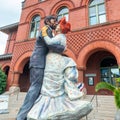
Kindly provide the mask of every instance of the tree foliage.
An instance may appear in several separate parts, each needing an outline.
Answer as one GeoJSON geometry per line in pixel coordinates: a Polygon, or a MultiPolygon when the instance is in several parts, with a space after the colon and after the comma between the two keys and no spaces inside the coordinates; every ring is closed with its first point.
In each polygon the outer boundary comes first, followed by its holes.
{"type": "Polygon", "coordinates": [[[5,91],[6,85],[7,84],[6,81],[7,76],[6,75],[2,70],[0,67],[0,94],[1,94],[5,91]]]}
{"type": "Polygon", "coordinates": [[[116,85],[116,86],[113,85],[109,83],[105,82],[101,82],[97,83],[97,85],[95,87],[95,91],[97,92],[102,89],[106,89],[112,91],[114,95],[116,106],[119,110],[120,108],[120,78],[118,79],[119,78],[116,79],[115,77],[116,85]]]}

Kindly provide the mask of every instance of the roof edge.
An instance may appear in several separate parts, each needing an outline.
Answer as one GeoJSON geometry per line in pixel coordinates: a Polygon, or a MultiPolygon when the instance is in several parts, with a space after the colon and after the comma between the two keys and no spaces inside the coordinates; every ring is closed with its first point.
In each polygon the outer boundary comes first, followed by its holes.
{"type": "Polygon", "coordinates": [[[0,60],[8,59],[12,58],[12,54],[10,53],[8,54],[6,54],[0,55],[0,60]]]}

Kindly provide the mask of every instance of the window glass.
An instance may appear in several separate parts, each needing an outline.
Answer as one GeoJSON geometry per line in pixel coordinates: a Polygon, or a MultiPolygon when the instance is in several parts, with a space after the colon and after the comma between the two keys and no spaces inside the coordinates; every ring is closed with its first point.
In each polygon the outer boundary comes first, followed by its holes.
{"type": "Polygon", "coordinates": [[[115,78],[119,78],[120,76],[120,72],[118,68],[111,68],[111,72],[112,84],[115,85],[115,78]]]}
{"type": "Polygon", "coordinates": [[[103,23],[106,22],[106,15],[100,15],[99,18],[99,23],[103,23]]]}
{"type": "Polygon", "coordinates": [[[91,2],[90,0],[89,7],[89,24],[92,25],[93,25],[106,22],[106,16],[105,5],[104,1],[105,2],[104,0],[92,0],[91,2]]]}
{"type": "Polygon", "coordinates": [[[95,7],[91,7],[89,10],[90,12],[90,16],[96,16],[96,12],[95,7]]]}
{"type": "Polygon", "coordinates": [[[58,17],[58,20],[60,20],[63,16],[66,17],[67,22],[68,20],[69,9],[67,7],[63,7],[59,9],[57,13],[58,17]]]}
{"type": "Polygon", "coordinates": [[[117,65],[117,62],[115,58],[108,58],[110,57],[106,58],[101,62],[100,66],[101,66],[100,70],[101,74],[101,81],[107,82],[111,84],[115,85],[115,77],[118,78],[116,77],[120,77],[120,73],[119,69],[117,65]]]}
{"type": "Polygon", "coordinates": [[[31,27],[30,38],[33,38],[34,37],[35,25],[34,23],[31,23],[31,27]]]}
{"type": "Polygon", "coordinates": [[[30,29],[31,27],[30,32],[30,38],[34,38],[38,36],[40,23],[40,17],[41,16],[37,15],[33,17],[30,25],[31,25],[30,29]]]}
{"type": "Polygon", "coordinates": [[[111,77],[120,77],[119,70],[118,68],[111,68],[111,77]]]}
{"type": "Polygon", "coordinates": [[[115,85],[115,81],[114,78],[120,77],[119,69],[116,67],[117,68],[113,67],[114,68],[110,67],[106,67],[108,68],[101,68],[101,80],[105,82],[111,83],[111,84],[115,85]]]}
{"type": "Polygon", "coordinates": [[[90,20],[90,25],[95,25],[97,22],[96,15],[95,17],[91,17],[90,20]]]}
{"type": "Polygon", "coordinates": [[[105,14],[105,6],[106,5],[102,4],[98,6],[98,13],[101,14],[105,14]]]}
{"type": "Polygon", "coordinates": [[[36,27],[37,31],[36,29],[36,35],[35,36],[37,37],[39,33],[40,22],[38,22],[36,23],[36,27]]]}

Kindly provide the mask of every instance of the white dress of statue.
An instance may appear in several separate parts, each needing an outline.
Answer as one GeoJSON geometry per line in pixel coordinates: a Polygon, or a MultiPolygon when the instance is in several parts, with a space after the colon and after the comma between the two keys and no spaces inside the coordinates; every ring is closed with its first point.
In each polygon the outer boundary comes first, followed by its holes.
{"type": "MultiPolygon", "coordinates": [[[[34,105],[30,111],[27,116],[27,120],[81,120],[79,119],[90,113],[93,108],[91,103],[88,101],[81,100],[81,98],[83,95],[84,94],[77,89],[76,84],[78,80],[78,72],[76,66],[76,64],[72,58],[66,57],[54,52],[50,51],[49,52],[46,57],[46,65],[44,74],[44,78],[40,96],[38,98],[34,104],[34,105]]],[[[46,44],[60,44],[66,46],[66,38],[65,34],[57,34],[52,40],[48,37],[46,37],[46,42],[49,42],[46,44]]]]}

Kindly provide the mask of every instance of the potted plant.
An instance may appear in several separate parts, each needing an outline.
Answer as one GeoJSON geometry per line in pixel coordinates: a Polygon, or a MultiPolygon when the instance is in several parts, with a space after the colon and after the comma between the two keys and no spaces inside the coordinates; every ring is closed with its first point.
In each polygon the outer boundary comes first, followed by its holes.
{"type": "Polygon", "coordinates": [[[103,82],[99,82],[95,87],[95,91],[97,92],[102,89],[106,89],[112,91],[114,96],[116,106],[117,110],[115,117],[115,120],[120,120],[120,78],[115,78],[115,85],[109,84],[111,83],[103,82]]]}

